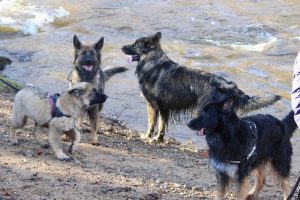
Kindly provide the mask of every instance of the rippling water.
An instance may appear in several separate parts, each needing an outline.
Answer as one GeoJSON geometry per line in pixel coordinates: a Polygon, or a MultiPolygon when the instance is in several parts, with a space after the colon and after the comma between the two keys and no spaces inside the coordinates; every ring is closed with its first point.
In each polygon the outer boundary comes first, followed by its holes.
{"type": "MultiPolygon", "coordinates": [[[[164,0],[130,0],[126,1],[94,0],[87,1],[79,0],[72,1],[68,0],[59,1],[15,0],[0,0],[0,55],[10,57],[15,62],[5,70],[4,74],[20,82],[38,85],[51,92],[60,91],[67,87],[66,75],[72,66],[73,54],[72,37],[76,33],[83,43],[94,43],[103,35],[105,39],[105,45],[103,51],[103,67],[116,66],[127,66],[126,57],[120,50],[120,46],[133,42],[137,37],[150,35],[158,31],[163,32],[162,47],[173,60],[193,68],[201,69],[216,73],[236,82],[242,90],[252,95],[261,95],[271,93],[282,95],[284,99],[271,107],[258,112],[270,113],[280,117],[286,114],[290,108],[290,100],[289,93],[291,86],[292,68],[294,59],[300,47],[300,34],[299,15],[300,5],[299,1],[267,0],[263,1],[247,0],[230,1],[164,0]]],[[[136,78],[134,74],[135,64],[131,64],[129,72],[118,75],[108,82],[106,90],[110,98],[106,103],[103,112],[107,115],[117,116],[122,112],[119,118],[131,127],[146,132],[147,123],[146,107],[139,90],[136,78]]],[[[198,138],[182,123],[177,125],[170,125],[168,134],[182,140],[191,139],[197,143],[202,142],[204,138],[198,138]]]]}

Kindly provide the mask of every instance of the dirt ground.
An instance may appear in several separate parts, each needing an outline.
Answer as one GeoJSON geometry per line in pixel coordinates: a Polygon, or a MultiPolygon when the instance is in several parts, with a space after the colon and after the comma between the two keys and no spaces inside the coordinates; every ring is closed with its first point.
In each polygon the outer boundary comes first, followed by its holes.
{"type": "MultiPolygon", "coordinates": [[[[208,165],[208,159],[199,149],[206,147],[197,147],[189,142],[180,144],[173,139],[169,139],[163,144],[150,144],[141,142],[136,131],[128,129],[112,119],[102,118],[101,133],[99,137],[101,145],[96,147],[89,144],[89,133],[83,134],[81,143],[78,150],[72,156],[75,160],[71,162],[58,161],[51,149],[44,149],[38,146],[32,134],[33,124],[29,123],[19,135],[19,146],[11,146],[9,142],[9,124],[8,120],[11,112],[13,96],[11,92],[1,89],[0,94],[0,199],[94,199],[114,199],[118,200],[133,199],[149,200],[162,199],[213,199],[215,195],[215,189],[216,181],[212,170],[208,165]]],[[[292,173],[290,177],[291,187],[295,184],[297,178],[300,174],[300,137],[298,132],[292,139],[294,150],[292,173]]],[[[282,199],[282,193],[279,185],[269,175],[260,199],[282,199]]],[[[64,151],[68,150],[69,143],[63,143],[64,151]]],[[[226,199],[233,199],[233,194],[229,193],[226,199]]]]}

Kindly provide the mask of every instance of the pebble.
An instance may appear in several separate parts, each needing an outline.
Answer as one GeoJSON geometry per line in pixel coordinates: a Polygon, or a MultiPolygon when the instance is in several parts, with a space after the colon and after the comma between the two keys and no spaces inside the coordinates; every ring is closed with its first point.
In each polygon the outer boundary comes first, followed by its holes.
{"type": "Polygon", "coordinates": [[[168,183],[167,182],[163,183],[160,187],[160,189],[167,189],[168,187],[168,183]]]}

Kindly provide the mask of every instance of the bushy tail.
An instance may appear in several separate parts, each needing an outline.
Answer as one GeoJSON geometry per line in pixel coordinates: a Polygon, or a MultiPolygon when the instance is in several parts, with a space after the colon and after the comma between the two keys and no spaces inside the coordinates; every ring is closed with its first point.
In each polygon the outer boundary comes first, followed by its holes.
{"type": "Polygon", "coordinates": [[[238,111],[242,114],[244,114],[254,110],[258,110],[259,109],[273,104],[277,101],[281,99],[281,96],[277,95],[272,95],[263,97],[255,96],[250,97],[250,96],[244,94],[239,98],[238,107],[238,111]]]}
{"type": "Polygon", "coordinates": [[[290,136],[291,137],[293,136],[293,132],[296,130],[297,126],[297,125],[294,119],[294,113],[292,110],[287,114],[289,115],[287,115],[282,119],[282,123],[284,124],[285,129],[290,136]]]}
{"type": "Polygon", "coordinates": [[[110,68],[107,68],[103,70],[105,77],[105,81],[109,80],[112,76],[118,73],[121,73],[127,71],[128,69],[124,67],[114,67],[110,68]]]}

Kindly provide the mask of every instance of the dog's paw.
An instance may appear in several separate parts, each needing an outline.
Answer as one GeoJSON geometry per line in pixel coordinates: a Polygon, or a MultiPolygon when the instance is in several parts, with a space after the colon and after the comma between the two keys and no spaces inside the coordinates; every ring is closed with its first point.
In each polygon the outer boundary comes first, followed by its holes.
{"type": "Polygon", "coordinates": [[[153,142],[162,143],[164,142],[164,137],[158,136],[157,136],[153,138],[153,142]]]}
{"type": "Polygon", "coordinates": [[[94,146],[100,146],[100,143],[97,141],[91,141],[91,144],[94,146]]]}
{"type": "Polygon", "coordinates": [[[140,136],[141,140],[147,140],[151,139],[151,135],[147,134],[141,134],[140,136]]]}
{"type": "Polygon", "coordinates": [[[17,140],[12,141],[14,140],[12,140],[10,141],[11,145],[16,146],[19,144],[17,140]]]}
{"type": "Polygon", "coordinates": [[[62,155],[61,155],[57,158],[61,161],[71,161],[71,158],[68,156],[64,154],[62,155]]]}
{"type": "Polygon", "coordinates": [[[246,200],[256,200],[257,198],[252,194],[248,194],[246,198],[246,200]]]}

